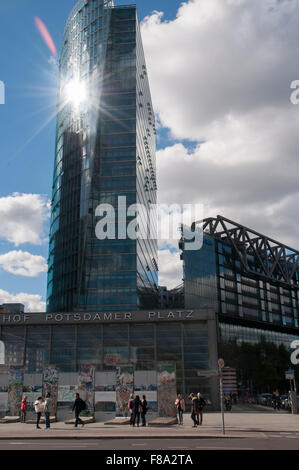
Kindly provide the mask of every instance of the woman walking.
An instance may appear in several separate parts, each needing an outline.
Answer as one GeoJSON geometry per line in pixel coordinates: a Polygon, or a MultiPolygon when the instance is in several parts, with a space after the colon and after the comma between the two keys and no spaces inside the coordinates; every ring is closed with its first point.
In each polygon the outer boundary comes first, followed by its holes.
{"type": "Polygon", "coordinates": [[[21,422],[24,423],[26,422],[26,415],[28,406],[27,397],[28,396],[24,396],[21,402],[21,422]]]}
{"type": "Polygon", "coordinates": [[[141,414],[142,426],[146,426],[146,420],[147,406],[147,402],[145,394],[144,396],[143,394],[142,399],[140,404],[141,410],[141,414]]]}
{"type": "Polygon", "coordinates": [[[185,403],[183,398],[181,394],[178,394],[177,398],[175,402],[175,407],[176,405],[179,421],[179,425],[183,425],[183,414],[185,411],[185,403]]]}

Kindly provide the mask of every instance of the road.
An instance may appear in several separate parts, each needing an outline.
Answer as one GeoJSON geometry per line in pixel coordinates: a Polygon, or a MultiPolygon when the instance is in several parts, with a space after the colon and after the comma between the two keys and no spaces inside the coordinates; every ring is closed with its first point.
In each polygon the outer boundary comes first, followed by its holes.
{"type": "Polygon", "coordinates": [[[299,450],[299,433],[277,433],[261,433],[261,438],[240,438],[225,439],[219,438],[215,439],[162,439],[158,440],[154,439],[143,440],[143,439],[134,440],[130,439],[110,440],[85,439],[75,440],[54,439],[40,440],[0,440],[0,450],[89,450],[114,450],[117,454],[117,450],[136,451],[145,450],[143,451],[162,450],[167,451],[210,450],[299,450]]]}

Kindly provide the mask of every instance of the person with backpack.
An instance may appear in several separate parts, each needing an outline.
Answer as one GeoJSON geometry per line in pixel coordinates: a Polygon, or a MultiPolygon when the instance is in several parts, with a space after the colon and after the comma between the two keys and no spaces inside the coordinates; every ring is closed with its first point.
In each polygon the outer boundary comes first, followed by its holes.
{"type": "Polygon", "coordinates": [[[146,426],[146,420],[147,406],[147,402],[146,397],[144,394],[140,403],[141,411],[141,416],[142,426],[146,426]]]}
{"type": "Polygon", "coordinates": [[[84,425],[84,423],[80,418],[80,416],[79,416],[82,411],[86,409],[86,404],[80,397],[79,393],[76,393],[75,398],[75,400],[72,408],[72,412],[75,411],[75,426],[73,427],[78,427],[78,424],[81,424],[83,428],[84,425]]]}
{"type": "Polygon", "coordinates": [[[134,394],[131,394],[128,403],[128,408],[130,415],[130,423],[131,427],[133,425],[134,411],[134,404],[135,400],[134,398],[134,394]]]}
{"type": "Polygon", "coordinates": [[[203,409],[206,404],[205,400],[204,399],[199,392],[197,395],[198,400],[197,403],[198,416],[200,416],[200,422],[198,417],[198,424],[201,425],[202,425],[203,419],[203,409]]]}

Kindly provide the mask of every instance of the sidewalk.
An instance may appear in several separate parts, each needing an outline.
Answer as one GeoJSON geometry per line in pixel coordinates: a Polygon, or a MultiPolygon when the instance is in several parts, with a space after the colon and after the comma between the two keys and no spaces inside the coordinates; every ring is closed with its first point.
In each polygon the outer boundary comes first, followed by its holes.
{"type": "Polygon", "coordinates": [[[256,437],[263,438],[265,432],[278,432],[299,433],[299,415],[295,415],[278,412],[269,413],[265,412],[251,413],[228,413],[225,413],[225,435],[222,434],[222,421],[220,413],[208,413],[204,415],[203,425],[193,429],[191,420],[188,415],[184,415],[184,426],[175,425],[167,428],[147,427],[133,428],[127,425],[105,425],[99,422],[88,424],[83,427],[74,428],[72,425],[67,425],[62,422],[52,423],[50,430],[36,429],[34,424],[13,423],[9,424],[0,424],[0,439],[72,439],[76,438],[83,439],[106,439],[135,438],[133,439],[176,438],[241,438],[256,437]]]}

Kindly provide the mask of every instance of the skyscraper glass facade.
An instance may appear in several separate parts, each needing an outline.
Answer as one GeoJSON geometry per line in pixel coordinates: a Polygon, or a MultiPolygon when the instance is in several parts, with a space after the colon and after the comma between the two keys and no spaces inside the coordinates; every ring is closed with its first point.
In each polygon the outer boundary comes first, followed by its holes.
{"type": "MultiPolygon", "coordinates": [[[[155,145],[155,121],[139,27],[135,6],[114,8],[112,1],[95,0],[86,2],[79,1],[72,11],[66,25],[60,59],[60,87],[57,120],[56,152],[54,168],[51,226],[50,235],[47,304],[47,311],[78,311],[136,309],[155,304],[157,297],[157,241],[153,239],[138,240],[127,237],[126,230],[136,217],[136,212],[126,213],[130,205],[142,203],[148,216],[151,204],[156,204],[155,145]],[[95,209],[104,204],[112,206],[115,210],[114,218],[103,209],[100,216],[106,216],[108,227],[114,226],[114,238],[99,239],[96,234],[96,226],[100,219],[95,209]],[[125,220],[123,228],[113,223],[125,220]]],[[[138,213],[138,224],[146,223],[138,213]]],[[[156,223],[152,216],[152,226],[156,223]]]]}

